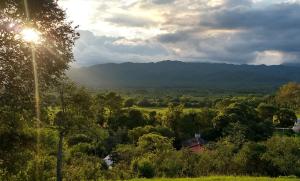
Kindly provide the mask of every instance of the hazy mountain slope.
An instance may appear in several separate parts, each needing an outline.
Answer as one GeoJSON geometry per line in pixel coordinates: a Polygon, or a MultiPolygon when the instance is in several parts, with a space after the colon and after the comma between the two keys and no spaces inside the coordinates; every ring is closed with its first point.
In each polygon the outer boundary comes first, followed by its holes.
{"type": "Polygon", "coordinates": [[[257,66],[251,65],[211,64],[213,63],[187,63],[175,61],[164,61],[156,63],[133,63],[111,64],[102,64],[89,67],[73,69],[68,72],[69,77],[80,84],[90,87],[97,88],[152,88],[161,87],[192,88],[215,89],[237,89],[241,90],[252,89],[273,89],[284,83],[291,81],[300,81],[300,74],[299,67],[295,66],[286,66],[282,65],[276,66],[269,66],[261,65],[257,66]]]}

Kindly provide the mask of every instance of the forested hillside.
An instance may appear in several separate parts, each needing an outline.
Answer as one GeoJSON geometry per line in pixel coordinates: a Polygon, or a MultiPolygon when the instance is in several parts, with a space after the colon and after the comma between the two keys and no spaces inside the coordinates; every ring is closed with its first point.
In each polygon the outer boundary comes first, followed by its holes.
{"type": "Polygon", "coordinates": [[[269,66],[261,65],[240,65],[224,64],[202,63],[187,63],[176,61],[164,61],[156,63],[142,63],[102,64],[89,67],[73,69],[68,73],[73,80],[81,84],[89,87],[98,88],[147,88],[178,87],[211,89],[238,90],[258,90],[262,89],[272,90],[285,83],[291,81],[300,81],[300,76],[299,67],[290,65],[269,66]]]}

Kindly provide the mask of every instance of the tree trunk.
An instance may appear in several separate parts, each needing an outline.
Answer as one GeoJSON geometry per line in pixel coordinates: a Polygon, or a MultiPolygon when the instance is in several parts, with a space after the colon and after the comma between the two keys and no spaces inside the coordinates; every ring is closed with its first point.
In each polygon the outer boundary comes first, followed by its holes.
{"type": "Polygon", "coordinates": [[[64,99],[64,87],[62,83],[62,87],[60,93],[61,102],[62,116],[59,120],[58,124],[59,128],[59,141],[57,153],[57,167],[56,169],[57,181],[62,181],[63,177],[62,176],[62,168],[63,148],[63,144],[64,132],[62,129],[61,131],[63,120],[60,119],[64,119],[65,108],[64,99]]]}
{"type": "Polygon", "coordinates": [[[57,168],[56,173],[57,171],[56,175],[57,173],[57,181],[62,181],[62,165],[63,149],[63,140],[64,136],[63,132],[60,132],[59,135],[59,141],[57,153],[57,168]]]}

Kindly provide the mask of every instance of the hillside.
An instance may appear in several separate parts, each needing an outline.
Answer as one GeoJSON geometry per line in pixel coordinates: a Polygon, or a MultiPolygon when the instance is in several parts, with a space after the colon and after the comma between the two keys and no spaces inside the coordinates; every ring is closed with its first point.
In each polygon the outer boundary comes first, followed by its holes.
{"type": "Polygon", "coordinates": [[[189,88],[210,89],[233,90],[271,90],[289,81],[300,81],[300,74],[298,66],[276,65],[277,66],[254,65],[239,65],[225,64],[203,63],[187,63],[176,61],[163,61],[156,63],[127,63],[115,64],[111,63],[107,64],[101,64],[83,68],[71,69],[68,73],[69,77],[75,81],[83,85],[94,88],[189,88]]]}

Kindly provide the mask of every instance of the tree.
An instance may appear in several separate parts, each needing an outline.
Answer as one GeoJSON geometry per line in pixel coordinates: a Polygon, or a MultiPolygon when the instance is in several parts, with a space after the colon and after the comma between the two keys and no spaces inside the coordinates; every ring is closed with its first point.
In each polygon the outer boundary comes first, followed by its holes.
{"type": "Polygon", "coordinates": [[[63,147],[63,143],[65,136],[69,134],[78,130],[89,130],[93,126],[93,122],[94,118],[92,111],[92,99],[90,95],[83,88],[79,89],[71,83],[67,82],[63,82],[60,90],[60,95],[61,111],[57,112],[55,117],[53,121],[53,127],[57,130],[59,135],[57,151],[57,181],[61,181],[63,177],[62,174],[62,167],[63,147]]]}
{"type": "Polygon", "coordinates": [[[299,107],[300,105],[300,84],[295,82],[291,82],[287,84],[286,84],[281,87],[280,88],[277,93],[275,98],[278,103],[285,106],[295,109],[299,107]]]}
{"type": "Polygon", "coordinates": [[[34,130],[29,128],[29,119],[26,111],[20,113],[11,111],[10,107],[3,106],[5,107],[0,107],[0,141],[1,139],[0,146],[0,170],[5,171],[4,178],[7,177],[7,180],[10,180],[9,177],[16,174],[26,166],[28,162],[33,156],[31,152],[34,151],[34,146],[36,142],[36,139],[34,130]]]}
{"type": "Polygon", "coordinates": [[[246,140],[250,140],[254,141],[263,140],[271,136],[273,128],[272,126],[272,122],[268,121],[261,120],[258,116],[256,111],[254,107],[250,106],[245,103],[233,103],[217,116],[213,120],[215,130],[215,134],[216,138],[223,136],[227,136],[234,135],[236,133],[229,130],[234,130],[244,134],[246,140]],[[240,131],[236,130],[241,127],[240,131]],[[234,129],[232,129],[234,124],[235,124],[234,129]]]}
{"type": "Polygon", "coordinates": [[[155,153],[159,153],[164,151],[171,150],[173,149],[172,142],[172,140],[158,134],[150,133],[148,134],[146,134],[140,137],[137,144],[137,149],[143,153],[151,153],[149,152],[155,153]]]}
{"type": "MultiPolygon", "coordinates": [[[[80,36],[75,31],[76,27],[72,27],[71,23],[67,22],[65,13],[54,0],[28,0],[24,1],[14,0],[0,0],[0,84],[0,105],[1,109],[5,107],[6,111],[10,112],[13,116],[4,122],[1,119],[0,127],[5,127],[6,123],[11,126],[6,135],[11,135],[11,138],[4,138],[11,141],[8,145],[19,145],[19,149],[20,153],[13,151],[11,153],[16,159],[19,154],[24,154],[29,152],[28,146],[39,141],[28,143],[28,135],[23,132],[25,130],[29,131],[33,130],[34,111],[35,103],[39,101],[34,95],[35,85],[39,84],[40,92],[43,93],[50,87],[56,84],[64,74],[65,70],[69,67],[69,63],[73,61],[73,48],[75,40],[80,36]],[[38,43],[34,44],[23,40],[20,34],[26,28],[34,29],[40,33],[42,43],[38,43]],[[37,63],[37,73],[38,81],[35,83],[34,72],[34,64],[37,63]],[[24,134],[18,139],[14,136],[24,134]],[[21,120],[22,124],[14,124],[20,122],[21,120]]],[[[28,162],[23,162],[22,168],[16,167],[19,172],[26,169],[28,162]]],[[[1,155],[0,160],[4,159],[5,155],[1,155]]],[[[9,174],[16,174],[13,171],[9,174]]],[[[37,154],[39,149],[35,149],[37,154]]],[[[15,162],[12,161],[8,166],[15,162]]],[[[44,107],[41,107],[43,112],[44,107]]],[[[47,117],[43,114],[42,117],[47,117]]]]}
{"type": "Polygon", "coordinates": [[[156,111],[151,111],[150,113],[149,111],[148,118],[148,122],[151,126],[152,125],[158,124],[157,118],[157,114],[156,111]]]}
{"type": "Polygon", "coordinates": [[[166,113],[166,117],[163,123],[166,126],[170,128],[174,131],[176,132],[176,129],[178,129],[178,123],[181,118],[182,118],[183,114],[183,110],[184,106],[182,105],[178,105],[170,104],[166,113]]]}
{"type": "Polygon", "coordinates": [[[124,103],[124,107],[128,107],[127,108],[131,107],[135,104],[135,100],[131,98],[127,99],[124,103]]]}
{"type": "Polygon", "coordinates": [[[268,161],[272,164],[272,166],[278,169],[277,175],[295,175],[300,176],[300,161],[299,163],[300,157],[300,139],[296,137],[290,137],[282,136],[284,137],[274,136],[266,141],[265,144],[266,148],[266,152],[262,155],[262,159],[268,161]]]}
{"type": "Polygon", "coordinates": [[[118,96],[115,92],[111,92],[106,95],[105,96],[105,100],[104,104],[108,110],[109,112],[109,117],[115,116],[119,116],[119,115],[121,111],[123,100],[123,99],[119,94],[118,96]]]}
{"type": "Polygon", "coordinates": [[[147,99],[146,98],[142,99],[141,101],[139,101],[137,105],[141,107],[149,107],[153,106],[152,103],[147,99]]]}
{"type": "Polygon", "coordinates": [[[147,158],[141,158],[133,161],[132,166],[134,168],[131,168],[137,172],[139,177],[151,178],[155,176],[155,168],[153,163],[151,157],[149,158],[145,157],[147,158]]]}
{"type": "MultiPolygon", "coordinates": [[[[136,173],[137,176],[146,177],[153,177],[158,166],[158,164],[153,162],[159,161],[155,159],[163,160],[160,155],[166,155],[174,150],[172,144],[172,139],[165,137],[155,133],[149,133],[141,136],[138,140],[137,144],[123,145],[118,145],[114,153],[114,158],[117,163],[113,169],[125,164],[126,169],[131,168],[132,171],[136,173]]],[[[126,170],[127,174],[131,172],[130,170],[126,170]]],[[[163,162],[158,162],[161,163],[163,162]]]]}
{"type": "Polygon", "coordinates": [[[262,103],[257,107],[257,111],[259,116],[262,120],[268,121],[272,121],[273,120],[273,116],[276,114],[277,110],[277,109],[274,105],[262,103]]]}
{"type": "Polygon", "coordinates": [[[217,113],[215,110],[209,109],[203,109],[197,114],[197,118],[199,121],[199,126],[200,132],[204,139],[209,140],[210,140],[215,136],[213,135],[214,129],[213,122],[212,120],[216,117],[217,113]]]}
{"type": "Polygon", "coordinates": [[[275,125],[280,127],[287,128],[292,127],[297,119],[297,117],[294,111],[293,111],[289,109],[285,109],[283,108],[279,110],[275,115],[273,121],[275,124],[275,125]]]}
{"type": "Polygon", "coordinates": [[[102,94],[98,94],[95,99],[95,108],[94,108],[97,112],[98,115],[100,119],[98,120],[101,125],[105,126],[107,119],[119,117],[121,113],[121,111],[123,104],[123,98],[119,95],[114,92],[109,92],[109,93],[104,95],[102,94]]]}
{"type": "Polygon", "coordinates": [[[183,115],[183,110],[184,106],[182,105],[169,104],[168,109],[165,115],[165,119],[163,121],[163,126],[165,126],[169,128],[173,131],[175,135],[175,139],[174,143],[176,147],[176,148],[180,148],[181,146],[180,133],[180,124],[182,120],[184,113],[183,115]]]}
{"type": "Polygon", "coordinates": [[[173,138],[174,134],[169,128],[161,126],[152,126],[148,125],[144,127],[137,127],[133,129],[128,132],[128,136],[129,136],[133,144],[137,144],[136,143],[140,137],[146,134],[152,133],[161,135],[162,136],[169,138],[173,138]]]}
{"type": "Polygon", "coordinates": [[[75,29],[67,22],[65,13],[54,0],[42,0],[38,1],[34,0],[21,1],[17,0],[2,0],[0,3],[0,58],[0,88],[2,91],[0,92],[1,100],[0,104],[5,105],[10,105],[16,109],[21,109],[25,106],[32,107],[34,87],[32,56],[32,43],[24,42],[22,38],[18,38],[21,30],[28,27],[33,28],[40,32],[44,42],[40,44],[35,45],[36,62],[38,66],[38,76],[40,88],[44,90],[55,83],[64,73],[73,59],[73,54],[72,50],[74,45],[74,41],[78,38],[79,34],[75,32],[75,29]],[[25,7],[27,7],[27,12],[25,7]]]}
{"type": "Polygon", "coordinates": [[[274,168],[270,165],[268,161],[262,159],[262,155],[264,154],[266,150],[265,145],[261,143],[251,142],[246,142],[235,156],[234,161],[235,164],[237,164],[237,169],[242,175],[247,174],[254,175],[258,174],[265,175],[274,173],[275,168],[274,168]]]}

